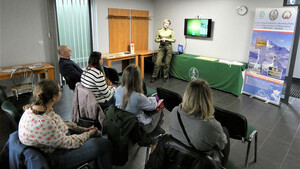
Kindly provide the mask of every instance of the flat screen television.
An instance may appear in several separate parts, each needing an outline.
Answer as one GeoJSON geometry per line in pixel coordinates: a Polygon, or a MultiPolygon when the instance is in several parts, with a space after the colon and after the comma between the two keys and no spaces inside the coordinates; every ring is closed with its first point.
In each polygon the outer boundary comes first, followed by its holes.
{"type": "Polygon", "coordinates": [[[211,36],[211,29],[212,19],[185,19],[184,30],[184,34],[185,36],[198,37],[210,38],[211,36]]]}

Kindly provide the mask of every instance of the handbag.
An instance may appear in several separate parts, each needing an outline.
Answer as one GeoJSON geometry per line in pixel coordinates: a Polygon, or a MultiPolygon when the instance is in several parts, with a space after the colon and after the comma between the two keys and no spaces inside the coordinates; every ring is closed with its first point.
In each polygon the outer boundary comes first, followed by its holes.
{"type": "MultiPolygon", "coordinates": [[[[215,147],[212,149],[214,152],[212,156],[207,155],[207,156],[210,160],[211,158],[215,167],[215,168],[219,168],[224,169],[226,168],[222,166],[222,161],[221,159],[223,156],[222,152],[216,147],[215,147]]],[[[177,109],[177,117],[182,130],[190,146],[191,147],[196,150],[198,151],[200,151],[195,148],[195,147],[191,142],[187,134],[184,126],[182,121],[180,113],[179,113],[177,109]]],[[[201,151],[199,152],[204,153],[210,151],[212,150],[210,150],[206,151],[201,151]]]]}

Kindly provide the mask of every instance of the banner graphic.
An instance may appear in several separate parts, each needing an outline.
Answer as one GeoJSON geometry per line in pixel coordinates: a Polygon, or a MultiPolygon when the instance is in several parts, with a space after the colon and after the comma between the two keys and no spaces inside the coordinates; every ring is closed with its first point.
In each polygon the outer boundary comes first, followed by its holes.
{"type": "Polygon", "coordinates": [[[297,12],[298,11],[297,7],[287,7],[285,8],[260,8],[256,9],[254,25],[249,55],[248,68],[246,72],[243,89],[243,93],[249,94],[274,104],[279,105],[282,90],[287,67],[288,65],[294,38],[294,33],[296,24],[297,12]]]}

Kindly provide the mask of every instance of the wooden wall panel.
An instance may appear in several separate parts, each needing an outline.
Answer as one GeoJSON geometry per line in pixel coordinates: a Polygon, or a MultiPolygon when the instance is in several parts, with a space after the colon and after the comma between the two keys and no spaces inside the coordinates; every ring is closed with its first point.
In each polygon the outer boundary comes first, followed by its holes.
{"type": "Polygon", "coordinates": [[[149,28],[149,11],[135,10],[131,10],[131,42],[134,42],[135,47],[135,51],[140,50],[148,50],[148,46],[149,28]]]}
{"type": "Polygon", "coordinates": [[[115,14],[113,15],[109,15],[109,52],[112,53],[128,51],[128,49],[130,42],[130,17],[126,16],[121,16],[119,15],[124,15],[130,12],[130,10],[119,9],[115,9],[109,8],[109,14],[115,14]]]}
{"type": "Polygon", "coordinates": [[[130,10],[128,9],[120,9],[112,8],[108,8],[108,15],[111,16],[128,16],[129,18],[130,14],[130,10]]]}
{"type": "Polygon", "coordinates": [[[122,9],[108,8],[109,20],[109,52],[111,53],[129,51],[130,42],[134,42],[135,46],[135,51],[140,50],[148,50],[149,18],[149,11],[137,10],[122,9]]]}

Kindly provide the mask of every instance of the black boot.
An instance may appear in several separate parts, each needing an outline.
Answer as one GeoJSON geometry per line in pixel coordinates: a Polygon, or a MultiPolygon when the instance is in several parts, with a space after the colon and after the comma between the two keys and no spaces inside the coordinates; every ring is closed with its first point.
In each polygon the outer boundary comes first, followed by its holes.
{"type": "Polygon", "coordinates": [[[153,76],[150,81],[150,83],[152,83],[156,80],[155,79],[153,76]]]}

